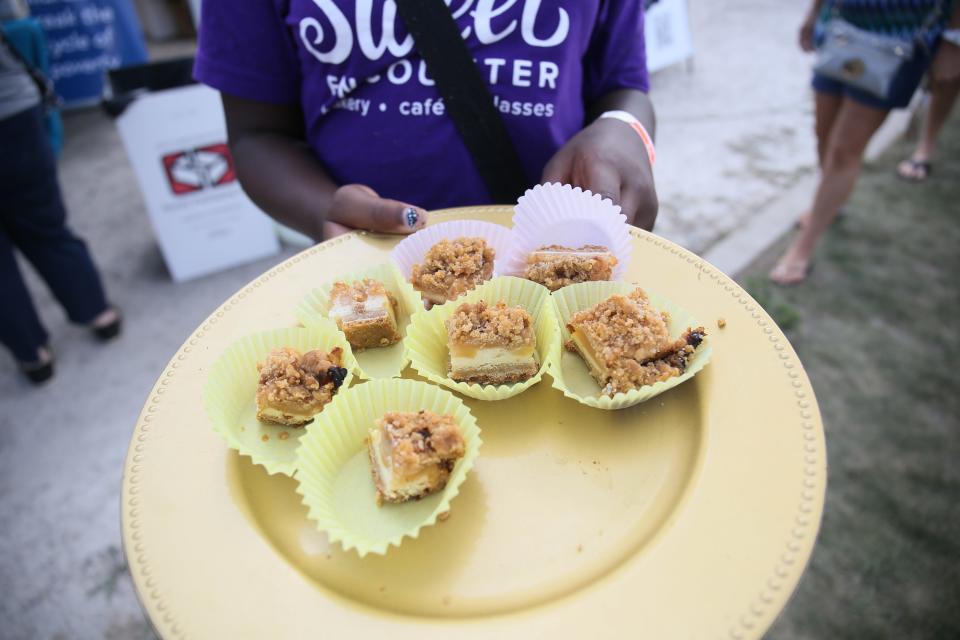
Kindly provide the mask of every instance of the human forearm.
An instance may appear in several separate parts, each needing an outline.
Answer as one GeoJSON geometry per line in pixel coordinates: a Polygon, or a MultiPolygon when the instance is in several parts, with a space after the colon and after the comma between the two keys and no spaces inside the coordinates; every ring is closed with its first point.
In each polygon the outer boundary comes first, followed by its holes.
{"type": "Polygon", "coordinates": [[[655,134],[655,118],[652,105],[647,95],[637,90],[622,89],[608,93],[588,107],[588,125],[564,145],[545,166],[542,178],[543,182],[559,182],[581,187],[610,199],[619,206],[629,222],[648,230],[652,228],[658,211],[658,204],[650,160],[642,137],[628,124],[612,118],[597,119],[605,111],[617,110],[629,112],[640,121],[651,137],[655,134]]]}
{"type": "Polygon", "coordinates": [[[821,10],[825,0],[813,0],[810,7],[808,11],[808,19],[814,19],[818,15],[821,10]]]}
{"type": "Polygon", "coordinates": [[[643,125],[651,137],[655,139],[656,129],[655,111],[649,96],[641,91],[632,89],[619,89],[604,95],[591,105],[589,109],[589,120],[592,121],[605,111],[616,110],[627,111],[636,117],[643,125]]]}
{"type": "Polygon", "coordinates": [[[319,241],[353,229],[364,229],[392,233],[410,233],[423,227],[427,220],[427,212],[403,202],[382,198],[368,186],[359,184],[337,185],[304,140],[301,109],[292,105],[277,105],[242,99],[223,93],[222,97],[230,145],[240,182],[248,196],[262,209],[277,220],[319,241]]]}
{"type": "Polygon", "coordinates": [[[329,176],[308,147],[304,143],[280,134],[264,132],[245,134],[235,139],[231,136],[231,150],[236,164],[238,177],[247,195],[262,209],[278,221],[317,240],[323,238],[322,225],[338,187],[329,176]]]}

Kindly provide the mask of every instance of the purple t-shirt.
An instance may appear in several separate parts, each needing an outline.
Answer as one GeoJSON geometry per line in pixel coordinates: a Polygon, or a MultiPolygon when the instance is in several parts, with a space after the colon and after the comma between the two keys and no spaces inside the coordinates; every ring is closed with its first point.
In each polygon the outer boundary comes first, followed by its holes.
{"type": "MultiPolygon", "coordinates": [[[[261,102],[302,105],[307,140],[336,183],[366,183],[382,195],[432,209],[489,202],[489,195],[397,13],[394,0],[204,0],[195,73],[197,79],[225,93],[261,102]]],[[[642,0],[450,0],[451,11],[489,87],[524,166],[529,184],[536,184],[549,157],[584,126],[586,105],[608,92],[621,88],[648,90],[642,0]]]]}

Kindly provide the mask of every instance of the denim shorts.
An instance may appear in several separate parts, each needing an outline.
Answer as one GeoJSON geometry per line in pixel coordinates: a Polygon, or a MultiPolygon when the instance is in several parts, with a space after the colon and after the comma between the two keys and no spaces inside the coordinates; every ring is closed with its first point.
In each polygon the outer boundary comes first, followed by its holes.
{"type": "Polygon", "coordinates": [[[901,109],[907,107],[913,95],[919,86],[932,61],[932,55],[919,50],[912,59],[903,64],[891,84],[889,93],[886,98],[880,98],[872,94],[848,85],[842,81],[827,77],[814,72],[813,76],[812,85],[815,91],[831,95],[847,97],[863,105],[884,111],[895,109],[901,109]]]}

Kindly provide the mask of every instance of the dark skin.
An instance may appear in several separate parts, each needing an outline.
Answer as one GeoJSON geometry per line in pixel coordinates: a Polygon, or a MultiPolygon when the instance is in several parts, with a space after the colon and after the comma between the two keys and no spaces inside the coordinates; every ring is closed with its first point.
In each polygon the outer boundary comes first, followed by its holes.
{"type": "MultiPolygon", "coordinates": [[[[335,183],[305,141],[302,112],[298,106],[269,104],[222,94],[230,146],[236,165],[238,177],[245,191],[258,206],[280,222],[319,241],[356,229],[405,234],[414,232],[426,225],[428,213],[413,204],[383,198],[368,186],[356,184],[340,185],[335,183]],[[415,210],[416,216],[407,215],[410,208],[415,210]]],[[[599,193],[619,204],[630,222],[647,229],[653,228],[658,206],[652,172],[642,140],[627,124],[613,119],[593,120],[605,110],[625,110],[636,116],[651,135],[655,135],[655,119],[652,105],[645,93],[624,89],[607,94],[590,107],[589,118],[592,122],[564,145],[545,166],[542,182],[563,182],[599,193]]]]}

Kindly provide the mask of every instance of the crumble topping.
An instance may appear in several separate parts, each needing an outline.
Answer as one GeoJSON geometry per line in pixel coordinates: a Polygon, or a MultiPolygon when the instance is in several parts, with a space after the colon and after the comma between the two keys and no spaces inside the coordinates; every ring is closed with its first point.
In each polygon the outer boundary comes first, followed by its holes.
{"type": "Polygon", "coordinates": [[[360,281],[353,282],[348,284],[342,281],[335,282],[331,290],[330,295],[331,300],[340,300],[342,299],[351,300],[355,303],[364,303],[368,298],[381,296],[392,298],[382,283],[373,279],[367,278],[360,281]]]}
{"type": "Polygon", "coordinates": [[[468,238],[462,237],[451,240],[444,239],[435,244],[425,255],[423,264],[417,264],[413,266],[411,279],[415,287],[422,290],[427,289],[444,292],[449,299],[453,299],[481,282],[491,277],[495,252],[482,238],[468,238]]]}
{"type": "Polygon", "coordinates": [[[499,347],[514,349],[529,345],[533,340],[533,321],[531,315],[525,310],[519,307],[509,307],[502,300],[492,307],[482,300],[474,304],[468,303],[461,304],[446,321],[449,342],[484,347],[499,347]]]}
{"type": "Polygon", "coordinates": [[[293,402],[306,404],[319,403],[324,404],[330,401],[346,377],[347,370],[341,367],[341,356],[342,350],[338,347],[328,352],[313,350],[301,355],[297,350],[287,347],[270,351],[264,363],[258,363],[260,390],[265,393],[265,399],[272,404],[279,404],[293,402]]]}
{"type": "Polygon", "coordinates": [[[335,304],[347,305],[352,304],[353,310],[356,315],[362,315],[366,313],[366,301],[372,297],[384,297],[395,310],[399,307],[396,298],[385,287],[382,283],[373,279],[367,278],[361,281],[350,283],[339,281],[335,282],[330,293],[330,300],[335,304]]]}
{"type": "Polygon", "coordinates": [[[618,262],[616,258],[606,247],[597,245],[584,245],[576,249],[569,248],[558,245],[550,245],[539,248],[527,257],[527,266],[524,273],[526,279],[542,284],[552,291],[578,282],[609,280],[612,275],[612,271],[618,262]]]}
{"type": "MultiPolygon", "coordinates": [[[[593,356],[604,369],[605,379],[599,381],[605,394],[610,395],[644,386],[682,374],[689,360],[705,335],[703,327],[688,330],[676,341],[670,337],[667,325],[670,316],[653,308],[643,290],[638,288],[627,296],[614,295],[592,307],[574,314],[568,324],[569,331],[579,330],[593,350],[593,356]]],[[[564,346],[569,350],[578,351],[572,340],[564,346]]]]}
{"type": "Polygon", "coordinates": [[[455,460],[465,455],[465,442],[452,416],[448,415],[438,415],[425,409],[415,413],[389,412],[377,423],[391,442],[391,459],[394,470],[403,476],[414,476],[424,467],[435,464],[451,469],[455,460]]]}

